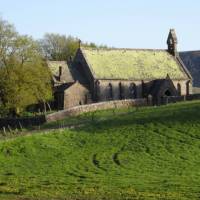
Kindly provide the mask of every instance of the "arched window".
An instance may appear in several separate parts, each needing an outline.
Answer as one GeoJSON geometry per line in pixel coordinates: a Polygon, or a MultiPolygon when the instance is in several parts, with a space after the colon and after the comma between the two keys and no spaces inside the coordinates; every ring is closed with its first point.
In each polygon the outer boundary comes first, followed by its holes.
{"type": "Polygon", "coordinates": [[[100,100],[101,93],[100,88],[100,83],[101,82],[97,81],[95,83],[95,89],[96,99],[95,97],[96,101],[98,101],[100,100]]]}
{"type": "Polygon", "coordinates": [[[141,83],[142,95],[142,97],[146,97],[146,90],[144,81],[142,79],[141,83]]]}
{"type": "Polygon", "coordinates": [[[130,94],[130,98],[134,99],[137,98],[137,88],[135,84],[133,83],[131,83],[129,89],[130,94]]]}
{"type": "Polygon", "coordinates": [[[108,88],[108,100],[112,100],[113,98],[113,92],[112,85],[113,84],[109,83],[108,88]]]}
{"type": "Polygon", "coordinates": [[[181,86],[179,82],[177,85],[177,91],[179,96],[181,96],[181,86]]]}
{"type": "Polygon", "coordinates": [[[164,92],[164,96],[171,96],[171,93],[169,89],[168,89],[164,92]]]}
{"type": "Polygon", "coordinates": [[[189,95],[190,93],[190,81],[191,80],[187,81],[186,86],[186,95],[189,95]]]}
{"type": "Polygon", "coordinates": [[[124,99],[124,88],[121,82],[119,84],[119,99],[124,99]]]}

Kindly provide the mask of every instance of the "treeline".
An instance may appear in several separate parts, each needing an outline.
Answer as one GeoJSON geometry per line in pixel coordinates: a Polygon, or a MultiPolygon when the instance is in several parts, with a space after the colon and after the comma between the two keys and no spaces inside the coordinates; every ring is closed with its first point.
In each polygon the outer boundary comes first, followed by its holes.
{"type": "MultiPolygon", "coordinates": [[[[74,57],[76,52],[79,47],[80,40],[77,38],[70,36],[66,37],[68,36],[57,34],[52,33],[48,33],[44,35],[43,39],[39,40],[38,42],[41,49],[42,56],[49,60],[69,60],[71,56],[72,58],[74,57]]],[[[97,45],[94,43],[81,42],[81,46],[95,48],[109,48],[105,45],[97,45]]]]}
{"type": "MultiPolygon", "coordinates": [[[[51,74],[47,67],[46,60],[68,60],[69,58],[74,56],[76,51],[79,46],[79,40],[71,36],[67,37],[63,35],[55,34],[46,34],[41,40],[37,41],[31,37],[26,35],[20,35],[12,24],[0,18],[0,116],[5,116],[12,115],[17,116],[22,114],[28,106],[37,104],[44,105],[44,111],[48,102],[53,99],[52,81],[51,74]]],[[[88,43],[83,43],[83,45],[94,47],[98,47],[94,43],[86,44],[88,43]]]]}

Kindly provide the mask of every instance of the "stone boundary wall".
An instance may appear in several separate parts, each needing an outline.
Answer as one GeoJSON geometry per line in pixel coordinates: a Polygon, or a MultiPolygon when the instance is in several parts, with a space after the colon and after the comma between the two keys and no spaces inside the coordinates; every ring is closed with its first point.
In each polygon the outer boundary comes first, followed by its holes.
{"type": "MultiPolygon", "coordinates": [[[[147,99],[140,99],[120,100],[103,102],[91,104],[86,105],[78,106],[65,110],[64,110],[44,116],[44,115],[33,117],[11,118],[0,118],[0,129],[4,128],[3,127],[7,128],[11,127],[12,128],[20,128],[32,126],[38,126],[47,122],[55,121],[64,119],[67,116],[74,116],[78,115],[82,113],[85,113],[93,111],[110,109],[121,108],[137,107],[142,106],[152,105],[152,98],[150,97],[147,99]]],[[[176,103],[177,102],[185,101],[200,100],[200,94],[190,94],[192,95],[184,96],[180,96],[164,97],[162,101],[162,104],[176,103]]]]}
{"type": "Polygon", "coordinates": [[[38,126],[46,122],[45,116],[43,115],[35,117],[29,117],[13,118],[0,118],[0,129],[5,128],[20,128],[20,129],[25,127],[34,126],[38,126]]]}
{"type": "Polygon", "coordinates": [[[163,105],[170,103],[174,103],[184,101],[200,100],[200,94],[190,94],[192,95],[182,96],[177,96],[163,97],[161,105],[162,104],[165,104],[163,105]]]}
{"type": "Polygon", "coordinates": [[[200,100],[200,94],[192,94],[187,96],[186,95],[186,100],[190,101],[191,100],[200,100]]]}
{"type": "Polygon", "coordinates": [[[161,105],[165,105],[171,103],[181,102],[186,100],[186,96],[172,96],[168,97],[163,97],[163,99],[161,101],[161,105]]]}
{"type": "MultiPolygon", "coordinates": [[[[90,104],[86,105],[78,106],[65,110],[50,114],[46,116],[46,121],[49,122],[65,119],[64,118],[67,116],[74,116],[78,115],[82,113],[85,113],[93,111],[103,110],[119,108],[126,108],[140,106],[147,106],[148,104],[148,103],[147,99],[132,99],[130,100],[120,100],[103,102],[90,104]]],[[[149,103],[150,105],[150,102],[149,103]]]]}

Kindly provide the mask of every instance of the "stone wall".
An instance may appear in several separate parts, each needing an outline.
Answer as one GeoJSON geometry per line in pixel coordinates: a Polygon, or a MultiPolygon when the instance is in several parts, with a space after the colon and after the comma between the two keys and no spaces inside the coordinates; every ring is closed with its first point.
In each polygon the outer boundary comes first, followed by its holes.
{"type": "MultiPolygon", "coordinates": [[[[98,87],[96,90],[98,91],[97,98],[100,103],[100,101],[115,100],[119,100],[120,98],[120,88],[119,84],[121,84],[123,92],[123,98],[121,99],[129,99],[134,98],[131,93],[130,90],[131,83],[132,85],[133,83],[136,87],[135,94],[136,92],[136,98],[143,98],[143,96],[148,95],[148,92],[152,86],[153,82],[153,81],[143,81],[144,87],[142,85],[142,81],[138,81],[118,80],[99,80],[98,83],[98,87]],[[112,89],[112,96],[111,94],[110,89],[112,89]]],[[[178,83],[180,86],[180,90],[181,88],[180,94],[183,95],[187,95],[187,80],[172,80],[173,84],[177,91],[178,89],[178,83]]],[[[190,95],[192,92],[190,87],[190,89],[190,95]]]]}
{"type": "Polygon", "coordinates": [[[67,109],[76,106],[80,105],[87,104],[91,103],[91,96],[88,90],[88,89],[78,82],[76,82],[70,87],[64,91],[64,109],[67,109]]]}
{"type": "Polygon", "coordinates": [[[171,103],[175,103],[179,102],[184,101],[186,100],[186,96],[172,96],[168,97],[163,97],[161,104],[164,105],[171,103]]]}
{"type": "Polygon", "coordinates": [[[134,91],[136,95],[134,96],[137,98],[142,98],[142,90],[141,81],[137,81],[119,80],[99,80],[99,83],[98,88],[99,86],[98,93],[98,101],[116,100],[123,99],[129,99],[134,98],[132,94],[131,93],[131,84],[135,85],[136,87],[135,91],[134,91]],[[111,95],[110,88],[112,88],[112,98],[111,95]],[[121,85],[121,91],[120,88],[120,83],[121,85]]]}
{"type": "MultiPolygon", "coordinates": [[[[181,88],[181,95],[187,95],[187,84],[188,80],[178,80],[180,81],[176,80],[172,80],[174,85],[177,90],[178,90],[178,84],[180,84],[181,88]]],[[[192,94],[192,84],[189,84],[189,94],[192,94]]]]}
{"type": "MultiPolygon", "coordinates": [[[[74,116],[84,113],[100,110],[123,108],[133,107],[140,106],[147,106],[147,99],[137,99],[133,100],[130,100],[112,101],[97,103],[87,105],[79,106],[65,110],[57,112],[57,113],[50,114],[46,116],[46,121],[49,122],[54,121],[61,120],[67,116],[74,116]]],[[[151,104],[151,102],[148,103],[151,104]]]]}
{"type": "Polygon", "coordinates": [[[196,100],[200,100],[200,94],[193,94],[189,95],[175,96],[163,97],[162,101],[163,100],[161,104],[165,104],[163,105],[171,103],[175,103],[183,101],[189,101],[196,100]]]}
{"type": "Polygon", "coordinates": [[[190,101],[193,100],[200,100],[200,94],[192,94],[187,96],[186,95],[186,100],[190,101]]]}

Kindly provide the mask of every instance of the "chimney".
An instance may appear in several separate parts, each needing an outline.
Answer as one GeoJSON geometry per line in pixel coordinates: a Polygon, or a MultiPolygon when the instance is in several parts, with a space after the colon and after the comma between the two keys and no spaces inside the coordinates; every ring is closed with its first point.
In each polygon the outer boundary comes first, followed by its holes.
{"type": "Polygon", "coordinates": [[[178,42],[177,37],[175,31],[175,29],[170,29],[170,30],[167,41],[168,48],[168,52],[172,55],[176,57],[178,56],[177,47],[178,42]]]}
{"type": "Polygon", "coordinates": [[[63,73],[62,68],[62,66],[59,66],[59,81],[61,81],[62,73],[63,73]]]}

